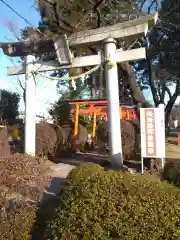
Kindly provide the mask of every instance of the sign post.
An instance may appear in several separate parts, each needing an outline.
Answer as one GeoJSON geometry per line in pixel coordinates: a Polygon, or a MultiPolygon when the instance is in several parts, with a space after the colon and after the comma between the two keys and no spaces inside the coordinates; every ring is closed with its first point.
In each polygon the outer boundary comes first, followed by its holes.
{"type": "Polygon", "coordinates": [[[162,168],[164,168],[165,148],[165,122],[164,111],[164,107],[161,106],[157,108],[141,108],[140,110],[141,130],[141,169],[142,175],[144,172],[144,158],[161,158],[162,160],[162,168]]]}

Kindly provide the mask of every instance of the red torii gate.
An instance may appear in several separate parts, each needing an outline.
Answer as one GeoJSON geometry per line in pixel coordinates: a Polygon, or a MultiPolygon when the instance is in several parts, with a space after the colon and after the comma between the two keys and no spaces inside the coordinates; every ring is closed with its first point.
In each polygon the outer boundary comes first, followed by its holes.
{"type": "MultiPolygon", "coordinates": [[[[91,100],[83,101],[85,100],[81,100],[77,101],[71,101],[68,103],[72,106],[73,105],[75,106],[71,108],[71,113],[75,114],[74,115],[75,122],[74,129],[74,150],[76,146],[76,141],[78,133],[79,114],[86,115],[90,115],[93,117],[92,138],[92,145],[94,145],[96,133],[96,120],[97,116],[99,116],[104,117],[107,121],[107,100],[91,100]],[[88,105],[88,107],[84,108],[80,108],[80,105],[88,105]]],[[[136,113],[134,107],[125,105],[121,105],[123,106],[120,106],[120,118],[122,119],[131,120],[136,119],[136,113]]]]}

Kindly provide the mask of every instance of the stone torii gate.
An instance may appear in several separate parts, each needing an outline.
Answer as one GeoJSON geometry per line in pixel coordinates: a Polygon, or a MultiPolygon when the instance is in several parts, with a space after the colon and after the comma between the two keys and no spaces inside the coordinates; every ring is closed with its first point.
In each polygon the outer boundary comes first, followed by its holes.
{"type": "MultiPolygon", "coordinates": [[[[54,40],[54,48],[56,51],[58,61],[48,61],[50,62],[35,61],[34,52],[29,50],[24,53],[26,55],[26,63],[19,66],[8,67],[8,75],[10,76],[14,75],[25,74],[25,86],[26,90],[25,97],[26,101],[25,106],[25,153],[35,155],[35,137],[36,133],[35,122],[35,113],[36,105],[35,94],[36,90],[33,72],[43,72],[66,68],[80,68],[88,66],[96,66],[105,63],[105,74],[107,90],[108,110],[109,146],[112,164],[117,167],[122,167],[123,163],[122,152],[122,145],[120,131],[121,133],[120,119],[119,104],[118,77],[117,64],[115,63],[130,61],[145,59],[146,57],[146,48],[140,48],[124,51],[120,49],[116,50],[116,39],[123,39],[134,36],[146,35],[150,27],[151,27],[156,23],[158,16],[156,12],[127,22],[115,24],[116,25],[74,33],[69,37],[67,39],[60,37],[54,40]],[[68,47],[89,46],[95,44],[104,44],[104,52],[94,55],[77,57],[73,58],[68,47]]],[[[14,43],[1,43],[0,47],[1,47],[6,55],[17,56],[16,51],[21,44],[22,46],[26,44],[25,42],[16,42],[14,43]]]]}

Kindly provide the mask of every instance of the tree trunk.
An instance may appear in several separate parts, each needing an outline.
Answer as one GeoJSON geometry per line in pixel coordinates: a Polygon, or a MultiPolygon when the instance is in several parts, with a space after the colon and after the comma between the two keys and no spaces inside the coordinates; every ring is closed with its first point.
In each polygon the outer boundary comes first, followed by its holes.
{"type": "Polygon", "coordinates": [[[91,94],[93,99],[97,98],[96,97],[96,77],[95,73],[92,73],[92,87],[91,94]]]}
{"type": "Polygon", "coordinates": [[[26,102],[26,92],[25,91],[27,90],[23,89],[23,94],[24,106],[26,102]]]}
{"type": "Polygon", "coordinates": [[[140,103],[138,102],[142,103],[147,104],[147,102],[139,87],[140,86],[137,86],[135,77],[132,71],[132,68],[128,62],[126,63],[120,64],[120,65],[127,80],[133,92],[133,96],[132,96],[135,103],[140,103]]]}
{"type": "Polygon", "coordinates": [[[160,102],[159,103],[159,99],[157,91],[154,84],[154,80],[152,78],[152,73],[151,62],[148,57],[146,53],[147,64],[149,75],[149,85],[151,89],[152,94],[154,103],[156,107],[158,106],[160,102]]]}
{"type": "Polygon", "coordinates": [[[128,62],[120,64],[121,70],[122,68],[123,73],[126,78],[126,80],[129,84],[129,85],[132,90],[132,92],[133,96],[132,96],[134,103],[136,106],[136,111],[138,119],[140,120],[140,108],[143,107],[151,107],[151,106],[146,100],[139,86],[137,85],[135,77],[133,73],[132,68],[128,62]]]}
{"type": "Polygon", "coordinates": [[[102,65],[100,68],[99,82],[99,98],[102,98],[103,96],[103,81],[104,73],[102,65]]]}

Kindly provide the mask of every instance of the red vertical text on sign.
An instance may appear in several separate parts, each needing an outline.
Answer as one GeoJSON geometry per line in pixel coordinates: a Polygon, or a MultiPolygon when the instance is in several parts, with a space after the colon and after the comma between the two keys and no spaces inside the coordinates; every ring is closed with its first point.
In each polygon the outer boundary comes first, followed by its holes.
{"type": "Polygon", "coordinates": [[[145,112],[145,127],[146,143],[146,156],[150,157],[152,156],[156,156],[156,138],[155,133],[156,135],[155,128],[155,116],[154,109],[146,109],[145,112]]]}

